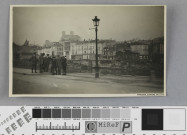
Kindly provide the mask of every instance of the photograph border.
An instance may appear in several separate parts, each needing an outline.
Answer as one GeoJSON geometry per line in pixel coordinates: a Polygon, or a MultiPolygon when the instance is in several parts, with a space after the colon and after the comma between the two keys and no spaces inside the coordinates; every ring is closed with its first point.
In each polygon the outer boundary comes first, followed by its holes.
{"type": "Polygon", "coordinates": [[[101,5],[89,4],[90,5],[84,4],[78,4],[74,5],[68,4],[58,4],[60,5],[52,4],[48,5],[44,4],[46,5],[10,5],[9,27],[9,97],[144,97],[165,96],[167,95],[166,88],[166,46],[167,48],[166,39],[167,39],[166,32],[167,28],[166,30],[167,13],[166,15],[167,10],[167,6],[165,5],[104,5],[106,4],[101,5]],[[72,6],[93,6],[163,6],[164,8],[164,74],[163,81],[164,87],[163,92],[162,94],[156,93],[146,93],[128,94],[13,94],[13,55],[13,48],[12,44],[13,40],[13,7],[63,7],[72,6]]]}

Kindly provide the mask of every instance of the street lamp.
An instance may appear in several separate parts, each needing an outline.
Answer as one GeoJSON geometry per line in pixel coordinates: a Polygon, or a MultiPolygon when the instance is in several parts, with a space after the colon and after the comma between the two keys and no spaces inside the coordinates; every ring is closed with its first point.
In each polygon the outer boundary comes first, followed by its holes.
{"type": "Polygon", "coordinates": [[[97,33],[98,29],[97,28],[99,25],[100,18],[99,20],[97,17],[96,15],[94,19],[92,19],[93,23],[93,24],[95,27],[96,37],[95,42],[96,40],[96,68],[95,66],[96,69],[95,78],[99,78],[99,72],[98,59],[98,52],[97,39],[97,33]]]}

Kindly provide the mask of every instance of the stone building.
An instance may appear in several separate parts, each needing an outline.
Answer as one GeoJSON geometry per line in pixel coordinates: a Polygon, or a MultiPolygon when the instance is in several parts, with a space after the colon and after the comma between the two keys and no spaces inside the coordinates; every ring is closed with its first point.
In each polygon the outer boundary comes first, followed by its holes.
{"type": "Polygon", "coordinates": [[[40,50],[39,48],[37,52],[40,56],[41,53],[45,53],[46,55],[49,54],[49,56],[58,56],[56,55],[62,56],[63,54],[63,49],[64,51],[63,46],[61,43],[57,42],[50,42],[50,44],[43,44],[45,45],[40,48],[40,50]]]}
{"type": "MultiPolygon", "coordinates": [[[[72,60],[81,60],[79,59],[88,60],[95,60],[96,50],[96,45],[94,40],[90,40],[92,41],[83,41],[75,43],[71,45],[71,56],[72,60]]],[[[98,51],[99,59],[102,59],[102,53],[104,45],[103,43],[98,43],[98,51]]]]}
{"type": "Polygon", "coordinates": [[[70,42],[75,41],[80,41],[81,39],[82,38],[78,35],[75,35],[73,31],[70,31],[70,34],[66,34],[66,32],[64,31],[62,31],[62,35],[60,41],[60,42],[67,41],[72,41],[70,42]]]}
{"type": "MultiPolygon", "coordinates": [[[[71,54],[71,59],[74,60],[81,60],[79,59],[88,60],[95,60],[96,50],[96,45],[95,40],[91,40],[87,41],[83,41],[72,43],[71,44],[71,52],[70,50],[71,54]]],[[[113,49],[114,47],[115,41],[103,40],[99,40],[98,43],[98,59],[101,60],[110,58],[111,54],[111,53],[108,53],[108,51],[112,51],[112,59],[113,59],[115,54],[115,50],[113,49]],[[110,50],[108,49],[111,48],[110,50]]]]}
{"type": "Polygon", "coordinates": [[[135,45],[137,44],[133,44],[131,45],[130,46],[131,52],[136,53],[140,54],[139,55],[140,60],[148,60],[149,58],[149,46],[150,45],[146,44],[141,45],[143,44],[139,44],[135,45]]]}
{"type": "Polygon", "coordinates": [[[157,38],[153,39],[149,47],[149,54],[151,61],[158,63],[161,63],[159,62],[163,63],[164,59],[164,37],[159,37],[161,38],[157,38]]]}

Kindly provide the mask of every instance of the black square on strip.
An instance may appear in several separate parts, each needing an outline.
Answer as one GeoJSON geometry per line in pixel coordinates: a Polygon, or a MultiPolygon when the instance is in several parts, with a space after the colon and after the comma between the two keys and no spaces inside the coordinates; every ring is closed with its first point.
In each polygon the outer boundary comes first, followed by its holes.
{"type": "Polygon", "coordinates": [[[142,130],[163,130],[163,109],[142,109],[142,130]]]}
{"type": "Polygon", "coordinates": [[[32,112],[32,118],[41,118],[41,109],[33,109],[32,112]]]}
{"type": "Polygon", "coordinates": [[[43,118],[51,118],[51,109],[43,109],[43,113],[41,114],[43,114],[43,118]]]}

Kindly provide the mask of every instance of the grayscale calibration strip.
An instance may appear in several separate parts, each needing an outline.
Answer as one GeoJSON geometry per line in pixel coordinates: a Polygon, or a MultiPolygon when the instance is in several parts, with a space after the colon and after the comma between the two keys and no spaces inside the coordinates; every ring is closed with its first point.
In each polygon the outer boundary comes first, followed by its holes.
{"type": "Polygon", "coordinates": [[[187,135],[186,112],[187,106],[123,106],[60,106],[0,106],[0,135],[60,135],[125,135],[129,134],[136,135],[187,135]]]}

